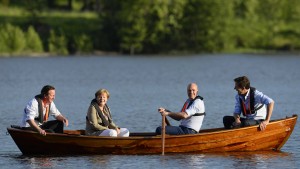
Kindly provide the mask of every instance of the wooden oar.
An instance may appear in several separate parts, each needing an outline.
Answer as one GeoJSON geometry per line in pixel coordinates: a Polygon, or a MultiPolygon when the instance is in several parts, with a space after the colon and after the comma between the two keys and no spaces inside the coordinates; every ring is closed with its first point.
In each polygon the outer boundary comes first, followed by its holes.
{"type": "Polygon", "coordinates": [[[164,155],[165,147],[165,126],[166,122],[165,124],[166,116],[164,115],[162,115],[162,128],[161,133],[162,137],[161,135],[162,141],[162,155],[164,155]]]}

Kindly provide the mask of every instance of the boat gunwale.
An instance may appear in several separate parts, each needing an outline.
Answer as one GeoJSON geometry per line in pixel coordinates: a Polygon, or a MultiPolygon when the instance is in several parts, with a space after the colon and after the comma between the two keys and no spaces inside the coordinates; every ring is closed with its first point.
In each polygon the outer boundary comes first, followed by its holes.
{"type": "MultiPolygon", "coordinates": [[[[95,139],[116,140],[129,140],[150,139],[161,139],[161,135],[152,135],[156,133],[148,132],[135,132],[131,134],[142,134],[138,136],[137,135],[133,136],[125,137],[119,137],[99,136],[93,136],[78,134],[57,133],[48,133],[46,134],[50,136],[69,137],[73,137],[86,138],[95,139]]],[[[216,128],[199,130],[201,131],[200,132],[196,134],[176,135],[166,135],[166,139],[178,138],[195,137],[199,137],[205,135],[213,135],[219,133],[233,132],[243,130],[249,130],[253,128],[258,128],[258,125],[254,125],[256,126],[251,126],[233,129],[216,128]]],[[[279,123],[285,120],[292,120],[296,118],[296,121],[298,116],[297,114],[293,114],[293,116],[280,119],[270,121],[269,125],[275,123],[279,123]]],[[[13,130],[19,132],[26,133],[38,134],[37,132],[33,131],[19,129],[10,127],[11,128],[7,128],[8,131],[13,130]]],[[[82,130],[65,130],[68,131],[78,131],[80,132],[82,130]]]]}

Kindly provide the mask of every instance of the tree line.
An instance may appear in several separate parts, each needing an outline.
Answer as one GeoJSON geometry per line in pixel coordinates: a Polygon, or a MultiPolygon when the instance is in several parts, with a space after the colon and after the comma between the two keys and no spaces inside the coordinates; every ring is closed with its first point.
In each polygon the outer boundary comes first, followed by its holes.
{"type": "MultiPolygon", "coordinates": [[[[233,52],[279,50],[292,51],[300,49],[300,0],[294,0],[194,0],[88,0],[81,1],[69,0],[64,2],[69,6],[68,10],[72,11],[71,5],[81,2],[82,6],[81,11],[88,10],[95,12],[98,16],[93,28],[82,29],[80,37],[76,34],[71,34],[62,25],[59,29],[54,27],[51,34],[65,35],[65,43],[59,45],[65,45],[66,51],[62,54],[71,54],[80,50],[88,53],[96,50],[105,51],[113,51],[122,53],[137,54],[171,53],[182,52],[188,52],[192,53],[207,52],[233,52]]],[[[26,27],[33,26],[43,41],[43,50],[49,52],[49,46],[50,28],[46,38],[37,26],[48,24],[39,19],[39,13],[42,10],[58,10],[56,5],[45,3],[48,1],[28,0],[25,6],[31,11],[31,24],[26,27]],[[39,24],[34,24],[34,21],[39,21],[39,24]]],[[[51,41],[52,45],[57,42],[51,41]]],[[[57,1],[51,1],[57,3],[57,1]]]]}

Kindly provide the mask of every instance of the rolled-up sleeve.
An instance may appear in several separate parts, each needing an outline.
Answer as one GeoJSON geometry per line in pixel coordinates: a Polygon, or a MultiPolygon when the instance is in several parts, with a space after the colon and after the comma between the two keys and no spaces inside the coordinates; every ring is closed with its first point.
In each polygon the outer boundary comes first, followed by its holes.
{"type": "Polygon", "coordinates": [[[57,109],[55,104],[53,103],[55,102],[52,102],[50,108],[50,115],[51,115],[55,117],[59,116],[61,114],[58,109],[57,109]]]}
{"type": "Polygon", "coordinates": [[[241,107],[240,102],[239,95],[236,95],[235,98],[235,104],[234,113],[232,114],[235,114],[240,115],[241,113],[241,107]]]}
{"type": "Polygon", "coordinates": [[[263,104],[268,105],[273,102],[275,101],[269,97],[261,92],[256,90],[255,94],[255,98],[256,104],[260,104],[259,103],[263,104]]]}
{"type": "Polygon", "coordinates": [[[34,120],[37,116],[38,118],[38,102],[34,99],[30,101],[27,105],[25,109],[25,121],[27,122],[29,120],[34,120]]]}

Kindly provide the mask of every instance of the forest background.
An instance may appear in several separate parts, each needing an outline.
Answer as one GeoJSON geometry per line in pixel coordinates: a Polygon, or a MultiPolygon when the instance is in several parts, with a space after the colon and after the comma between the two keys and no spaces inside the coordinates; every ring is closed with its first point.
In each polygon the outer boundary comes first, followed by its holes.
{"type": "Polygon", "coordinates": [[[74,55],[96,55],[105,53],[132,54],[171,54],[194,53],[230,53],[282,51],[290,52],[299,51],[300,47],[300,0],[294,0],[21,0],[0,0],[0,56],[49,56],[59,55],[63,56],[74,55]]]}

